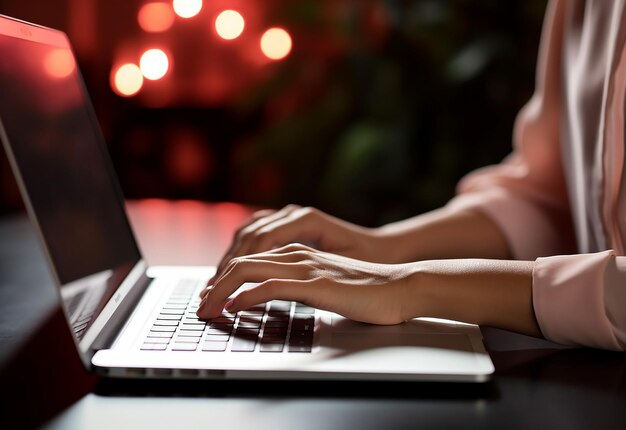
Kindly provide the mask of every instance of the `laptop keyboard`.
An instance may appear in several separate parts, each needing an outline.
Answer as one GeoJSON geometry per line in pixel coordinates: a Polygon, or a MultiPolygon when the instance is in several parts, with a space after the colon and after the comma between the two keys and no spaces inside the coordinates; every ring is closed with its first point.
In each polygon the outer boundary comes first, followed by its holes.
{"type": "Polygon", "coordinates": [[[196,314],[200,301],[197,290],[197,280],[183,280],[175,288],[160,312],[142,345],[140,350],[155,351],[195,351],[214,352],[218,351],[249,352],[257,351],[271,353],[292,352],[311,352],[313,341],[313,330],[315,325],[314,308],[295,302],[274,300],[237,313],[224,312],[218,317],[208,321],[198,319],[196,314]]]}

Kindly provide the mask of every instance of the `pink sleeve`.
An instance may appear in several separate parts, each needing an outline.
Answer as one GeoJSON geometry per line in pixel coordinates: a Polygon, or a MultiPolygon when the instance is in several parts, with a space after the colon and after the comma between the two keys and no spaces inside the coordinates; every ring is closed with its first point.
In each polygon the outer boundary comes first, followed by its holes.
{"type": "Polygon", "coordinates": [[[509,247],[514,257],[520,259],[533,260],[538,257],[575,251],[575,246],[568,201],[561,160],[559,128],[560,92],[561,85],[560,66],[563,19],[562,2],[550,2],[546,13],[538,61],[535,94],[518,115],[514,131],[514,151],[500,164],[479,169],[465,176],[459,183],[457,196],[448,203],[450,207],[471,208],[485,212],[501,229],[508,241],[509,247]]]}
{"type": "Polygon", "coordinates": [[[604,251],[598,253],[540,258],[536,260],[533,273],[533,300],[536,316],[543,334],[546,338],[567,345],[587,346],[615,350],[626,350],[626,257],[618,256],[612,251],[604,251]]]}
{"type": "MultiPolygon", "coordinates": [[[[533,305],[538,323],[545,338],[565,344],[626,351],[626,256],[618,256],[613,250],[575,255],[577,251],[563,169],[560,145],[560,122],[562,78],[562,52],[565,5],[572,2],[555,0],[549,3],[542,36],[537,71],[537,84],[535,93],[528,104],[521,111],[516,121],[513,153],[499,165],[483,168],[469,174],[459,183],[457,196],[448,203],[452,207],[482,210],[500,227],[507,240],[514,259],[535,260],[533,274],[533,305]]],[[[623,120],[623,110],[616,110],[619,121],[623,120]]],[[[615,146],[623,149],[623,141],[615,146]]],[[[614,3],[603,3],[607,8],[614,3]]],[[[622,124],[615,129],[624,130],[622,124]]]]}

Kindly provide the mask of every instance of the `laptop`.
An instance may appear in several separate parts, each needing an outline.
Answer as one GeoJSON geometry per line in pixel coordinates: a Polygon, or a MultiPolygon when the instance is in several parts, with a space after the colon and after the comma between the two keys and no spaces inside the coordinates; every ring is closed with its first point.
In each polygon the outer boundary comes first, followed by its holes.
{"type": "Polygon", "coordinates": [[[198,294],[216,269],[212,267],[149,267],[142,256],[125,210],[123,194],[68,38],[63,32],[0,15],[0,135],[31,219],[38,232],[78,354],[89,371],[115,378],[127,378],[357,380],[485,382],[495,371],[478,326],[447,320],[419,318],[394,326],[379,326],[354,322],[335,314],[294,302],[275,300],[235,314],[224,313],[211,321],[203,321],[194,314],[199,304],[198,294]]]}

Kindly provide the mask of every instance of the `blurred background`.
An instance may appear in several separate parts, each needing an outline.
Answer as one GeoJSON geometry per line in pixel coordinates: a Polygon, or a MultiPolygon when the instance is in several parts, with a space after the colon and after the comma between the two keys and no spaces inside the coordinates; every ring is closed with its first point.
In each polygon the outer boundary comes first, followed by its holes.
{"type": "MultiPolygon", "coordinates": [[[[35,0],[0,0],[0,13],[66,31],[71,39],[126,198],[153,197],[237,202],[277,208],[289,203],[315,206],[350,221],[371,226],[403,218],[443,205],[453,195],[457,180],[472,169],[499,161],[510,152],[513,118],[532,93],[538,44],[547,0],[35,0]]],[[[21,201],[3,151],[0,155],[0,215],[21,209],[21,201]]]]}

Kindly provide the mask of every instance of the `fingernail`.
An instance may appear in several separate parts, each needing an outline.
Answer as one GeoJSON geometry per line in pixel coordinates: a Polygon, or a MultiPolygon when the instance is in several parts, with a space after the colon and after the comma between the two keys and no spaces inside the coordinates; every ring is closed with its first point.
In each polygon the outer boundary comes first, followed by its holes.
{"type": "Polygon", "coordinates": [[[225,303],[224,308],[226,311],[230,311],[234,306],[235,299],[233,298],[232,298],[225,303]]]}

